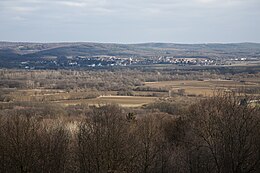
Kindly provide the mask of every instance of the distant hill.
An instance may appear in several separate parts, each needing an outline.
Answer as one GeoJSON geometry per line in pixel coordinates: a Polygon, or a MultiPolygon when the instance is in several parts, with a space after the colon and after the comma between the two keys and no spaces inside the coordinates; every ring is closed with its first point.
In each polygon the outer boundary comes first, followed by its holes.
{"type": "Polygon", "coordinates": [[[239,57],[251,57],[260,58],[260,43],[243,43],[221,44],[185,44],[163,43],[154,43],[132,44],[92,43],[85,42],[71,43],[34,43],[12,42],[0,42],[0,67],[6,66],[8,64],[14,64],[17,62],[32,60],[37,60],[45,56],[55,56],[59,57],[70,56],[93,56],[106,55],[111,56],[134,57],[164,56],[189,57],[216,57],[220,58],[239,57]]]}

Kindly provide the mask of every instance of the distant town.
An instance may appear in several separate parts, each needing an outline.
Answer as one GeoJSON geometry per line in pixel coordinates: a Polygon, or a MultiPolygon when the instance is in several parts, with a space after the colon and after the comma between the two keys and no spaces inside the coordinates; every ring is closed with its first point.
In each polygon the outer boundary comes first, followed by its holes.
{"type": "Polygon", "coordinates": [[[0,68],[35,69],[92,69],[118,67],[152,66],[162,65],[179,67],[208,66],[229,66],[242,64],[259,63],[260,59],[260,44],[254,43],[215,44],[185,44],[163,43],[126,44],[94,43],[30,43],[8,42],[0,42],[0,68]]]}
{"type": "Polygon", "coordinates": [[[44,69],[67,68],[71,67],[80,68],[95,68],[102,67],[125,66],[136,66],[143,65],[164,64],[171,64],[181,66],[207,66],[226,65],[230,65],[248,61],[255,61],[258,59],[248,58],[244,58],[224,59],[226,60],[221,59],[199,58],[179,58],[167,56],[147,57],[149,58],[139,57],[133,57],[127,58],[123,57],[111,56],[102,55],[100,56],[74,56],[76,57],[70,56],[66,57],[66,56],[61,57],[51,56],[47,56],[43,57],[39,60],[33,61],[27,61],[21,62],[19,67],[23,69],[44,69]]]}

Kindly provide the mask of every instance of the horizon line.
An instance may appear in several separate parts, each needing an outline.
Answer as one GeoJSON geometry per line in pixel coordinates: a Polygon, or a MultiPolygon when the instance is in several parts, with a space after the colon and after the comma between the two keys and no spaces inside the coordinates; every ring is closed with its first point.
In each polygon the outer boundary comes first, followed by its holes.
{"type": "Polygon", "coordinates": [[[111,42],[87,41],[46,41],[48,42],[40,41],[12,41],[0,40],[0,43],[19,43],[36,44],[58,44],[79,43],[84,43],[101,44],[123,44],[127,45],[150,44],[181,44],[185,45],[186,44],[191,45],[193,44],[197,45],[202,44],[260,44],[260,42],[253,42],[249,41],[241,42],[198,42],[194,43],[190,42],[191,43],[181,42],[163,42],[159,41],[143,42],[124,42],[111,42]]]}

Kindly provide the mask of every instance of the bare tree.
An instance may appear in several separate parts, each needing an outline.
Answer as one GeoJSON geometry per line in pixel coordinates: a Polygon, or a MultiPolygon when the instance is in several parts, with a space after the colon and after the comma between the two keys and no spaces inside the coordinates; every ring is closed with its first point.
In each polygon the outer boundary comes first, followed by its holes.
{"type": "Polygon", "coordinates": [[[118,106],[112,105],[109,105],[98,108],[95,108],[87,120],[80,125],[78,137],[78,153],[80,165],[80,172],[109,172],[118,171],[122,172],[127,170],[128,163],[130,156],[127,155],[129,147],[128,140],[128,126],[129,122],[127,121],[125,116],[122,111],[118,106]]]}
{"type": "Polygon", "coordinates": [[[192,128],[196,143],[197,149],[197,155],[200,155],[207,159],[207,164],[200,166],[202,167],[195,172],[214,172],[223,173],[225,172],[240,173],[259,172],[260,156],[259,136],[260,122],[260,112],[259,107],[248,104],[241,104],[241,98],[232,93],[227,94],[219,93],[219,94],[211,98],[204,100],[197,104],[193,105],[190,111],[191,128],[192,128]]]}
{"type": "Polygon", "coordinates": [[[164,130],[163,128],[165,124],[168,121],[167,116],[169,116],[164,114],[158,113],[160,114],[156,114],[146,115],[140,118],[138,122],[138,126],[136,129],[138,145],[139,157],[139,161],[138,159],[139,164],[139,168],[138,172],[145,172],[143,173],[152,172],[168,172],[169,170],[169,159],[171,154],[169,145],[165,137],[164,130]]]}
{"type": "Polygon", "coordinates": [[[38,120],[37,117],[25,116],[17,114],[18,115],[9,115],[2,118],[0,129],[0,157],[1,161],[0,168],[0,172],[19,172],[23,173],[34,172],[65,172],[66,157],[68,141],[68,137],[66,131],[61,127],[53,127],[52,129],[48,129],[48,127],[42,125],[41,121],[38,120]]]}

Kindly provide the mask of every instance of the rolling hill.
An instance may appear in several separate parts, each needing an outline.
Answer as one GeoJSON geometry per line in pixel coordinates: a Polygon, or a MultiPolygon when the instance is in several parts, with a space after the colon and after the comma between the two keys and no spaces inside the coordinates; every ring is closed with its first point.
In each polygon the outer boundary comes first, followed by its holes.
{"type": "Polygon", "coordinates": [[[215,57],[219,58],[242,57],[247,57],[260,58],[260,43],[243,43],[221,44],[185,44],[163,43],[153,43],[131,44],[96,43],[81,42],[77,43],[35,43],[13,42],[0,42],[0,67],[7,67],[12,66],[17,63],[24,61],[30,61],[39,60],[43,57],[50,56],[62,57],[67,56],[89,56],[87,57],[105,55],[111,56],[130,57],[140,57],[163,56],[188,57],[215,57]]]}

